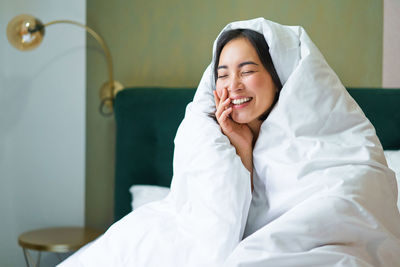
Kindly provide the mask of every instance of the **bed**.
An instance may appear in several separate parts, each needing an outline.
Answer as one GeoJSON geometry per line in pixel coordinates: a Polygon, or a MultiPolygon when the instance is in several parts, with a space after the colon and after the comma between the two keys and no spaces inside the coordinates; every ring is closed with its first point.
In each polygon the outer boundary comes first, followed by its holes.
{"type": "MultiPolygon", "coordinates": [[[[118,93],[115,100],[116,144],[114,221],[117,221],[132,210],[132,197],[129,190],[132,185],[151,185],[169,187],[172,176],[172,164],[174,145],[174,139],[178,126],[184,116],[186,105],[193,99],[195,88],[170,88],[138,87],[124,89],[118,93]]],[[[376,129],[377,134],[385,150],[395,151],[400,149],[400,89],[362,88],[348,88],[349,92],[363,110],[376,129]]]]}

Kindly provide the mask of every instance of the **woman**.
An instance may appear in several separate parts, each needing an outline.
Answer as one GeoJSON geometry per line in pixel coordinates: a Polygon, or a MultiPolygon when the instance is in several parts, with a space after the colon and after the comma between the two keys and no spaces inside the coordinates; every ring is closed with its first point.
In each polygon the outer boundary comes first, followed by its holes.
{"type": "Polygon", "coordinates": [[[98,240],[59,266],[249,266],[400,266],[400,217],[396,205],[396,193],[394,173],[387,168],[382,149],[374,129],[302,28],[285,26],[260,18],[252,20],[230,23],[222,31],[214,46],[214,60],[206,70],[197,89],[193,102],[189,104],[175,139],[174,172],[170,194],[164,200],[143,206],[117,222],[98,240]],[[208,115],[215,114],[216,121],[208,115]]]}
{"type": "Polygon", "coordinates": [[[230,141],[236,150],[246,168],[251,172],[253,168],[252,157],[253,148],[258,136],[261,125],[274,105],[277,101],[282,86],[268,51],[268,45],[265,40],[263,35],[255,31],[246,29],[237,29],[224,32],[218,39],[215,57],[214,74],[216,82],[216,88],[214,95],[216,106],[216,111],[215,116],[218,122],[221,126],[222,132],[227,135],[230,141]]]}

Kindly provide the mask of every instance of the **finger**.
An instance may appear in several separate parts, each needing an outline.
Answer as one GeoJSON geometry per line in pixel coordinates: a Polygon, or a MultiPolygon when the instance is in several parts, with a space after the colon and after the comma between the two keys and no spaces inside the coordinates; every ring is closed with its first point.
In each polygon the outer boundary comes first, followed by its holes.
{"type": "Polygon", "coordinates": [[[218,106],[217,106],[216,110],[215,115],[217,119],[218,121],[218,119],[221,115],[224,110],[224,107],[220,105],[218,106]]]}
{"type": "Polygon", "coordinates": [[[222,105],[222,104],[221,102],[219,106],[218,106],[216,111],[215,114],[217,121],[220,122],[223,112],[226,111],[226,107],[222,105]]]}
{"type": "Polygon", "coordinates": [[[224,101],[225,100],[227,96],[227,92],[226,88],[223,88],[222,94],[220,100],[220,101],[224,101]]]}
{"type": "Polygon", "coordinates": [[[225,104],[225,100],[223,103],[222,100],[218,98],[218,97],[217,95],[218,100],[218,104],[216,106],[216,112],[215,114],[217,118],[220,117],[220,116],[225,109],[226,109],[227,105],[225,104]]]}
{"type": "Polygon", "coordinates": [[[219,105],[220,100],[216,91],[215,89],[213,92],[214,96],[214,100],[217,108],[219,105]]]}
{"type": "Polygon", "coordinates": [[[229,98],[225,99],[225,101],[219,103],[219,104],[216,109],[216,116],[218,116],[219,117],[222,112],[226,110],[226,109],[230,107],[229,106],[231,101],[229,98]]]}
{"type": "Polygon", "coordinates": [[[232,107],[229,107],[229,108],[223,111],[220,117],[222,120],[225,120],[229,118],[230,120],[230,117],[229,116],[232,111],[232,107]]]}
{"type": "Polygon", "coordinates": [[[229,123],[230,119],[229,115],[231,114],[232,110],[232,108],[230,107],[222,112],[221,116],[220,116],[218,121],[224,131],[229,131],[228,126],[229,128],[229,123]]]}
{"type": "Polygon", "coordinates": [[[225,99],[225,101],[221,104],[224,108],[224,109],[228,108],[229,104],[230,104],[231,100],[232,99],[229,98],[225,99]]]}
{"type": "Polygon", "coordinates": [[[218,98],[221,98],[221,90],[216,90],[216,91],[218,98]]]}

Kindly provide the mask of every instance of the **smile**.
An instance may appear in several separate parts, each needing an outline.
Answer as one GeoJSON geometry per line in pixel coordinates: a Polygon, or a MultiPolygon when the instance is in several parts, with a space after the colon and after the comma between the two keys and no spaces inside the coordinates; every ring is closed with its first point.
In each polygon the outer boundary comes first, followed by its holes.
{"type": "Polygon", "coordinates": [[[239,99],[236,99],[232,100],[232,104],[237,105],[239,105],[250,101],[252,98],[243,98],[239,99]]]}

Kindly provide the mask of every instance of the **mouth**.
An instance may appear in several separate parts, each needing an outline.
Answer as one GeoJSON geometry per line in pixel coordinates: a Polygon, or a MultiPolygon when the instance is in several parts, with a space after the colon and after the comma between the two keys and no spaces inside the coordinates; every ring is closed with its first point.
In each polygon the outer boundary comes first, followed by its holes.
{"type": "Polygon", "coordinates": [[[246,104],[252,100],[252,98],[250,97],[246,97],[244,98],[234,99],[230,102],[232,103],[234,108],[238,108],[246,106],[246,104]]]}

